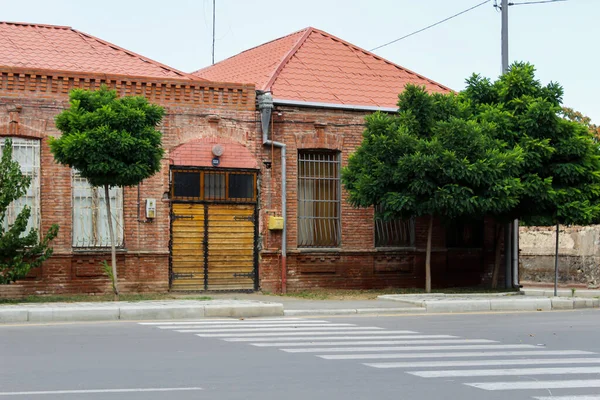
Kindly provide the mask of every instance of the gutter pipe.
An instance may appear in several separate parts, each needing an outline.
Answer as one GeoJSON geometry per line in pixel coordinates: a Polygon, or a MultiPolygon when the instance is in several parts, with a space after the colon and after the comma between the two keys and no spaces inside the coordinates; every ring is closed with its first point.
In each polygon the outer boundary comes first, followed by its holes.
{"type": "Polygon", "coordinates": [[[287,249],[287,195],[286,172],[286,146],[284,143],[275,141],[269,139],[269,131],[271,124],[272,111],[274,107],[273,102],[273,98],[270,92],[263,92],[258,95],[258,107],[261,119],[262,139],[263,145],[276,147],[281,149],[281,206],[283,221],[282,239],[281,248],[281,290],[284,295],[287,290],[287,267],[286,263],[287,249]]]}

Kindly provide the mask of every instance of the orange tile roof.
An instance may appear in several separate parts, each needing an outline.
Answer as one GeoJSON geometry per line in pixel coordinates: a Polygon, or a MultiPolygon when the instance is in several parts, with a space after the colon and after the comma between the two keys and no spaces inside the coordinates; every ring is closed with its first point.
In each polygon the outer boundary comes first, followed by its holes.
{"type": "Polygon", "coordinates": [[[199,79],[199,78],[157,62],[92,36],[69,27],[26,23],[0,22],[0,65],[12,67],[18,67],[80,72],[85,72],[161,78],[199,79]]]}
{"type": "Polygon", "coordinates": [[[275,99],[387,108],[396,108],[398,95],[407,83],[423,85],[431,92],[450,92],[449,88],[433,81],[320,30],[311,27],[245,51],[211,66],[196,71],[191,74],[210,80],[255,83],[257,90],[271,91],[275,99]]]}

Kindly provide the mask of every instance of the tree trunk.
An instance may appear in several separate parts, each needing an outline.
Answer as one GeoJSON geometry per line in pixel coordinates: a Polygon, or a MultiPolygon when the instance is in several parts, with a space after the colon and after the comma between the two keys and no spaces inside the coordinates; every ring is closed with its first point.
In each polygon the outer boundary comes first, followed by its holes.
{"type": "Polygon", "coordinates": [[[431,293],[431,257],[432,237],[433,219],[433,215],[430,215],[429,218],[428,232],[427,241],[426,253],[425,272],[425,287],[426,293],[431,293]]]}
{"type": "Polygon", "coordinates": [[[111,211],[110,202],[109,185],[104,185],[105,193],[105,199],[106,203],[108,224],[109,232],[111,247],[111,255],[113,286],[115,300],[118,300],[119,293],[118,282],[115,241],[113,226],[112,215],[111,211]]]}
{"type": "Polygon", "coordinates": [[[496,235],[495,238],[495,262],[493,271],[492,275],[491,286],[492,289],[496,289],[498,285],[498,279],[501,261],[501,238],[503,237],[504,225],[495,223],[497,227],[495,230],[496,235]]]}

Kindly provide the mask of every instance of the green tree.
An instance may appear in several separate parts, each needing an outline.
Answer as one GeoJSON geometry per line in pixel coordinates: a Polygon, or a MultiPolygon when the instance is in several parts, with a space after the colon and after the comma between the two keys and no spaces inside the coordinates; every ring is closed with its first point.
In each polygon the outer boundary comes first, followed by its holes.
{"type": "MultiPolygon", "coordinates": [[[[557,225],[558,236],[558,224],[576,224],[585,225],[598,220],[600,212],[600,160],[597,142],[600,135],[600,129],[582,114],[562,105],[563,88],[553,81],[544,87],[535,76],[535,68],[529,63],[514,63],[506,73],[493,83],[489,79],[474,75],[467,81],[467,87],[461,94],[463,101],[470,106],[473,120],[495,124],[501,140],[505,141],[509,147],[520,146],[525,152],[525,159],[520,176],[525,188],[519,206],[508,212],[493,216],[498,221],[507,221],[518,217],[526,225],[557,225]]],[[[492,287],[496,286],[499,269],[499,250],[492,278],[492,287]]]]}
{"type": "Polygon", "coordinates": [[[595,137],[596,141],[600,141],[600,126],[596,125],[597,124],[592,123],[591,118],[585,115],[580,112],[568,107],[562,107],[560,114],[565,119],[585,125],[595,137]]]}
{"type": "Polygon", "coordinates": [[[11,139],[6,139],[2,153],[2,157],[0,161],[0,284],[8,284],[26,276],[30,269],[38,267],[52,255],[53,249],[48,246],[50,241],[56,237],[59,229],[58,225],[52,225],[42,240],[40,241],[37,229],[31,229],[27,232],[28,221],[31,215],[31,207],[25,206],[10,225],[7,219],[8,209],[11,204],[25,194],[31,183],[31,178],[22,173],[18,162],[12,160],[12,143],[11,139]]]}
{"type": "Polygon", "coordinates": [[[366,128],[361,145],[349,159],[348,165],[343,171],[342,178],[349,195],[350,204],[361,207],[380,206],[383,211],[378,217],[386,219],[424,217],[428,218],[428,233],[426,259],[426,292],[431,291],[431,246],[433,221],[435,217],[447,222],[459,219],[478,219],[489,213],[500,213],[513,208],[517,205],[523,187],[517,176],[524,158],[518,146],[507,150],[502,142],[494,138],[496,128],[494,124],[476,122],[468,119],[469,109],[454,95],[429,94],[421,87],[408,85],[399,96],[399,113],[395,115],[376,113],[366,118],[366,128]]]}
{"type": "Polygon", "coordinates": [[[70,93],[70,108],[56,116],[56,126],[62,133],[60,138],[51,140],[50,146],[56,161],[75,169],[94,187],[103,187],[105,191],[108,223],[111,245],[112,277],[115,296],[119,294],[113,221],[110,207],[109,188],[114,187],[134,186],[159,171],[164,151],[161,142],[161,134],[156,128],[160,123],[164,115],[164,109],[157,105],[151,104],[143,97],[118,97],[115,91],[102,86],[98,91],[75,89],[70,93]]]}
{"type": "Polygon", "coordinates": [[[552,82],[544,87],[535,76],[535,68],[529,63],[515,63],[494,84],[488,79],[475,75],[467,81],[467,87],[461,94],[462,101],[471,109],[470,119],[495,125],[496,138],[505,142],[508,148],[523,148],[525,161],[522,166],[520,178],[524,186],[524,191],[517,207],[501,215],[506,219],[518,218],[529,224],[545,225],[564,224],[588,224],[597,219],[600,211],[600,153],[588,121],[562,117],[565,113],[562,103],[563,90],[561,86],[552,82]]]}

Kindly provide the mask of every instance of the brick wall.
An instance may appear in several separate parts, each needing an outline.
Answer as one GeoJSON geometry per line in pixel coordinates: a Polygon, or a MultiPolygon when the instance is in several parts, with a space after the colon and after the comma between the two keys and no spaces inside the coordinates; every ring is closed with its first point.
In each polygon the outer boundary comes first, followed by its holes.
{"type": "Polygon", "coordinates": [[[41,231],[46,231],[54,222],[60,225],[59,235],[52,243],[55,255],[41,267],[32,271],[28,277],[14,285],[0,287],[0,296],[60,293],[110,293],[110,281],[101,273],[100,264],[103,260],[110,261],[110,249],[86,250],[72,248],[72,205],[70,169],[55,163],[48,145],[48,137],[57,137],[61,134],[54,125],[54,117],[68,106],[68,91],[74,87],[95,88],[102,84],[114,88],[122,95],[143,95],[166,108],[166,115],[160,129],[163,133],[163,145],[166,151],[160,172],[135,187],[124,188],[124,248],[118,252],[119,279],[122,292],[160,292],[168,290],[169,276],[170,203],[162,200],[164,194],[169,192],[169,168],[171,164],[203,165],[214,144],[223,142],[227,148],[223,158],[225,165],[229,156],[233,166],[241,161],[245,167],[256,167],[256,158],[262,145],[256,140],[257,130],[254,102],[255,92],[253,86],[199,82],[99,75],[97,76],[55,72],[12,69],[0,71],[0,136],[15,136],[41,139],[41,231]],[[152,220],[145,220],[145,198],[157,198],[157,217],[152,220]],[[198,154],[177,154],[177,149],[184,149],[188,143],[198,154]]]}
{"type": "MultiPolygon", "coordinates": [[[[399,249],[377,249],[374,245],[373,209],[354,209],[346,202],[347,194],[343,190],[341,212],[342,230],[341,245],[334,249],[319,249],[297,248],[297,150],[314,149],[336,150],[341,152],[342,168],[347,165],[349,155],[359,146],[364,128],[365,112],[283,106],[279,106],[274,110],[273,131],[272,139],[287,144],[287,186],[288,190],[287,217],[287,289],[292,291],[317,287],[348,288],[424,287],[425,253],[427,237],[427,221],[422,219],[416,221],[414,247],[399,249]]],[[[475,285],[489,283],[494,262],[494,221],[486,220],[484,247],[480,249],[446,249],[446,229],[435,220],[432,241],[432,283],[434,287],[475,285]]],[[[272,169],[262,171],[261,198],[261,241],[262,247],[260,268],[261,288],[275,292],[281,290],[281,232],[266,230],[266,222],[269,215],[281,215],[280,192],[280,154],[278,149],[267,148],[262,156],[272,161],[272,169]]]]}
{"type": "MultiPolygon", "coordinates": [[[[72,244],[71,170],[55,163],[48,147],[48,137],[60,135],[54,125],[54,117],[68,106],[68,91],[75,87],[94,88],[104,83],[116,89],[121,94],[141,94],[166,108],[167,114],[161,126],[165,151],[161,172],[137,186],[124,189],[124,248],[119,250],[119,277],[123,292],[167,291],[169,282],[170,202],[162,198],[169,193],[169,166],[174,165],[210,166],[212,145],[220,144],[227,148],[220,167],[259,168],[259,272],[261,289],[281,291],[281,232],[267,230],[267,222],[269,215],[281,215],[281,166],[279,149],[262,145],[253,87],[242,85],[112,76],[94,76],[46,71],[0,69],[0,136],[17,136],[41,139],[41,210],[42,232],[55,222],[60,225],[59,235],[53,242],[54,256],[16,285],[0,287],[0,296],[53,293],[104,293],[110,291],[110,284],[99,269],[100,261],[111,259],[107,249],[95,251],[73,249],[72,244]],[[157,217],[150,221],[145,219],[144,202],[146,198],[157,198],[157,217]]],[[[318,287],[366,288],[423,286],[427,221],[416,221],[415,247],[399,249],[375,249],[374,244],[373,209],[354,209],[347,202],[343,191],[341,213],[342,228],[341,247],[334,249],[299,249],[297,245],[297,153],[303,149],[325,149],[341,151],[342,167],[361,142],[365,112],[288,107],[275,108],[272,139],[287,143],[288,231],[288,290],[318,287]]],[[[493,223],[486,224],[484,247],[478,250],[446,249],[444,228],[436,221],[433,236],[432,273],[433,285],[437,287],[485,282],[489,280],[493,263],[493,223]]]]}

